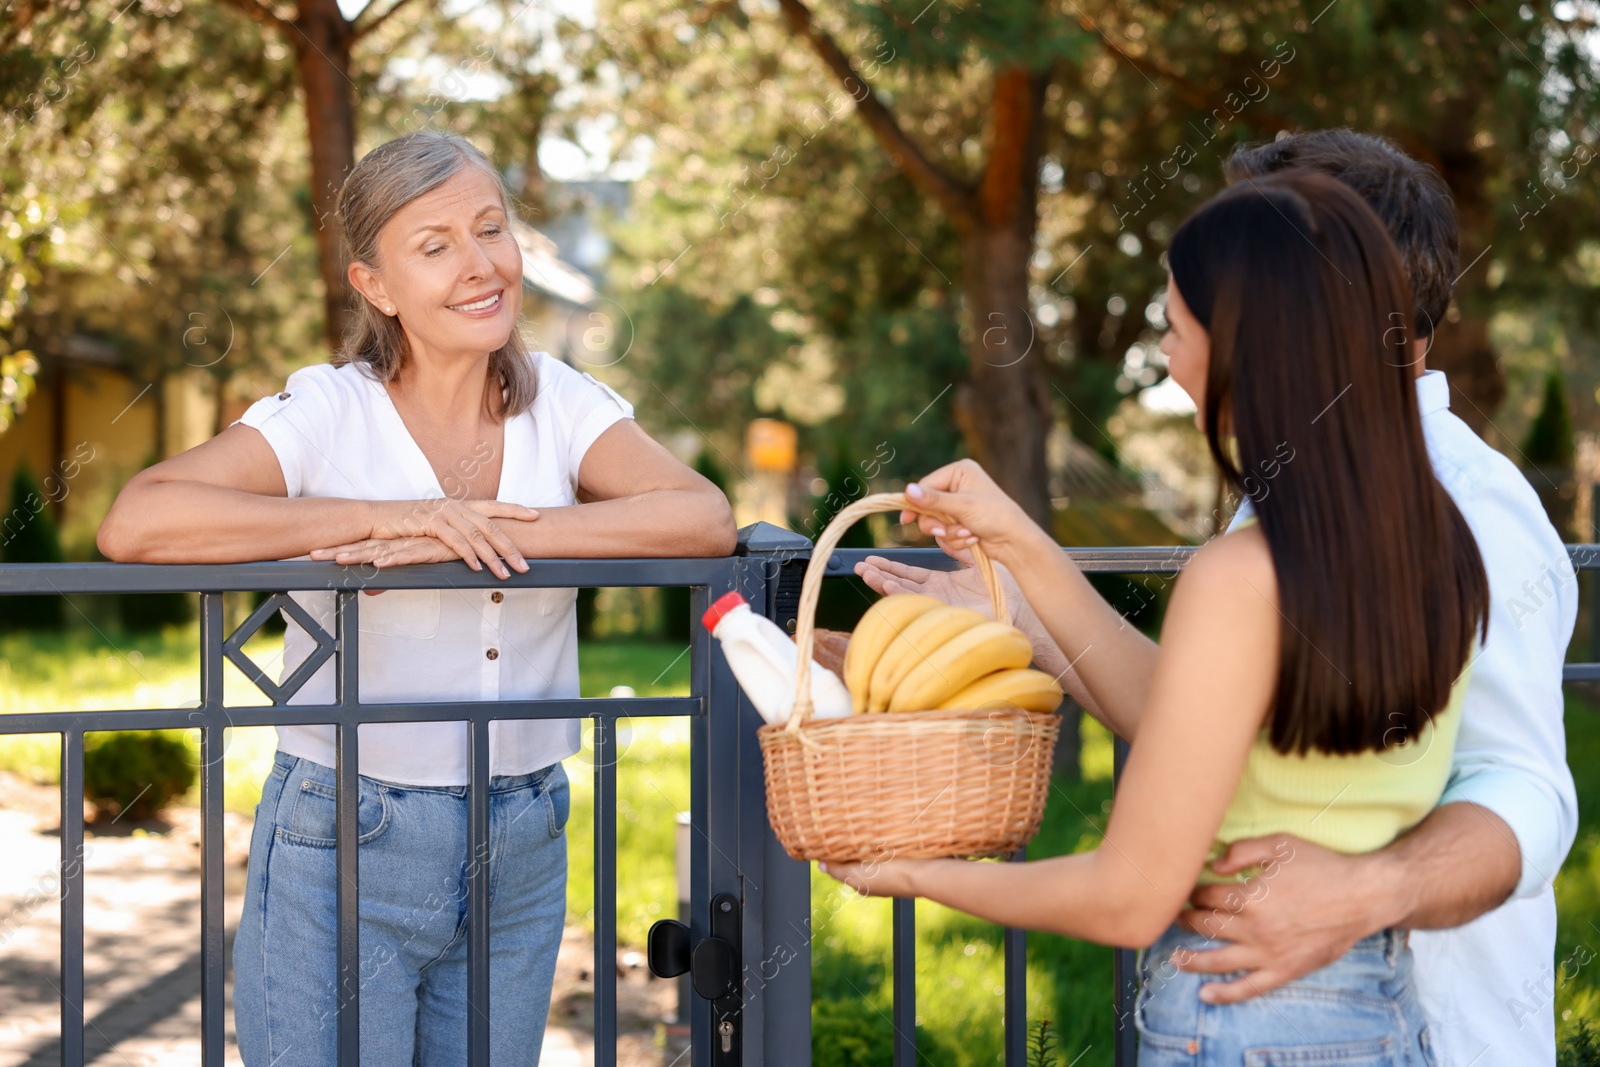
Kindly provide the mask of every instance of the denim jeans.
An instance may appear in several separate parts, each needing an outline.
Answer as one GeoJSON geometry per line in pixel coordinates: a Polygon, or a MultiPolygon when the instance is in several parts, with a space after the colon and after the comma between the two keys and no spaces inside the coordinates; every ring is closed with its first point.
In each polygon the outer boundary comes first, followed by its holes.
{"type": "Polygon", "coordinates": [[[1219,947],[1224,943],[1174,925],[1143,954],[1140,963],[1141,986],[1135,1015],[1139,1036],[1138,1067],[1309,1067],[1323,1064],[1344,1067],[1436,1067],[1426,1026],[1411,978],[1412,958],[1402,930],[1386,930],[1363,939],[1335,962],[1261,997],[1233,1005],[1208,1005],[1198,998],[1202,984],[1238,977],[1191,974],[1177,969],[1173,954],[1219,947]]]}
{"type": "MultiPolygon", "coordinates": [[[[452,1067],[467,1061],[468,788],[409,785],[359,778],[360,1058],[363,1067],[452,1067]]],[[[234,947],[236,1033],[245,1067],[329,1067],[336,1062],[336,955],[335,778],[333,768],[279,752],[263,791],[251,841],[245,902],[234,947]]],[[[565,916],[567,777],[559,763],[533,773],[490,780],[490,1051],[496,1065],[538,1065],[565,916]]]]}

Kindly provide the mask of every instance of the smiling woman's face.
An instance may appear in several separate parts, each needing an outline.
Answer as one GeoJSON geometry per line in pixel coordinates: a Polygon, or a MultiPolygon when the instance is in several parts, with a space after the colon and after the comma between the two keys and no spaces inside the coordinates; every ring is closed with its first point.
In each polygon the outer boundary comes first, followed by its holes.
{"type": "Polygon", "coordinates": [[[1195,423],[1203,431],[1206,385],[1209,371],[1210,353],[1209,334],[1185,303],[1176,284],[1169,278],[1165,308],[1168,327],[1160,342],[1160,348],[1167,358],[1169,375],[1189,396],[1196,406],[1195,423]]]}
{"type": "Polygon", "coordinates": [[[495,181],[477,166],[467,165],[438,187],[406,204],[390,218],[378,235],[379,269],[375,271],[353,264],[350,278],[379,310],[398,317],[414,352],[487,354],[506,344],[520,309],[522,264],[519,246],[509,229],[505,206],[495,181]]]}

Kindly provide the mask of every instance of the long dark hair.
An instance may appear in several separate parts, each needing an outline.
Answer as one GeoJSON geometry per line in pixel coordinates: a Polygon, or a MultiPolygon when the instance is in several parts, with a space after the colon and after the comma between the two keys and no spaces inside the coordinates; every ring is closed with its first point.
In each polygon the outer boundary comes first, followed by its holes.
{"type": "Polygon", "coordinates": [[[1380,220],[1358,195],[1326,174],[1289,171],[1236,185],[1202,206],[1174,233],[1168,257],[1177,289],[1211,336],[1204,416],[1209,449],[1224,479],[1251,497],[1275,565],[1282,618],[1281,662],[1269,739],[1278,752],[1354,753],[1381,750],[1417,736],[1448,696],[1488,618],[1488,582],[1474,537],[1430,465],[1415,393],[1413,299],[1398,255],[1380,220]]]}

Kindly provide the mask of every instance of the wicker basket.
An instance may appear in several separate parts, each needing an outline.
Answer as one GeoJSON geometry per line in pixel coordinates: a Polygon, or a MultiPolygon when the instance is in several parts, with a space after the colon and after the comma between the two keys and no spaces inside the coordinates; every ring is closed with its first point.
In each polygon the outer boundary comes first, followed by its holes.
{"type": "MultiPolygon", "coordinates": [[[[768,816],[779,841],[793,858],[832,860],[1002,856],[1018,852],[1038,830],[1047,797],[1060,716],[1013,708],[860,714],[824,720],[813,717],[809,671],[798,671],[796,703],[787,724],[764,726],[757,732],[764,758],[768,816]]],[[[803,579],[797,630],[798,663],[809,664],[813,651],[815,610],[826,566],[844,531],[859,518],[881,511],[920,510],[900,494],[875,494],[845,507],[821,533],[803,579]]],[[[973,558],[988,587],[997,619],[1008,620],[1004,594],[991,562],[974,546],[973,558]]]]}

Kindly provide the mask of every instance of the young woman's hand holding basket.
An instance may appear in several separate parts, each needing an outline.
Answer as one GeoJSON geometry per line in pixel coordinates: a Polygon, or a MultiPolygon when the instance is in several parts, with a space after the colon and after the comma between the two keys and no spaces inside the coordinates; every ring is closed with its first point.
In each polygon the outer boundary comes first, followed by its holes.
{"type": "MultiPolygon", "coordinates": [[[[798,672],[795,708],[786,725],[764,727],[758,732],[765,762],[769,818],[781,843],[794,858],[838,861],[1010,855],[1020,849],[1037,830],[1046,798],[1059,720],[1055,710],[1061,692],[1052,679],[1027,670],[1029,642],[1009,624],[1004,595],[989,557],[969,534],[974,563],[985,580],[998,623],[968,609],[936,606],[918,630],[916,621],[893,625],[894,663],[852,664],[856,649],[846,656],[846,672],[861,714],[821,721],[813,717],[809,672],[798,672]],[[894,684],[893,692],[865,691],[867,676],[894,684]],[[916,633],[927,635],[928,645],[918,647],[916,633]]],[[[843,532],[856,520],[875,512],[914,512],[942,534],[957,533],[950,518],[903,494],[877,494],[848,505],[822,532],[803,580],[796,637],[800,663],[809,662],[815,642],[814,617],[823,574],[843,532]]]]}

